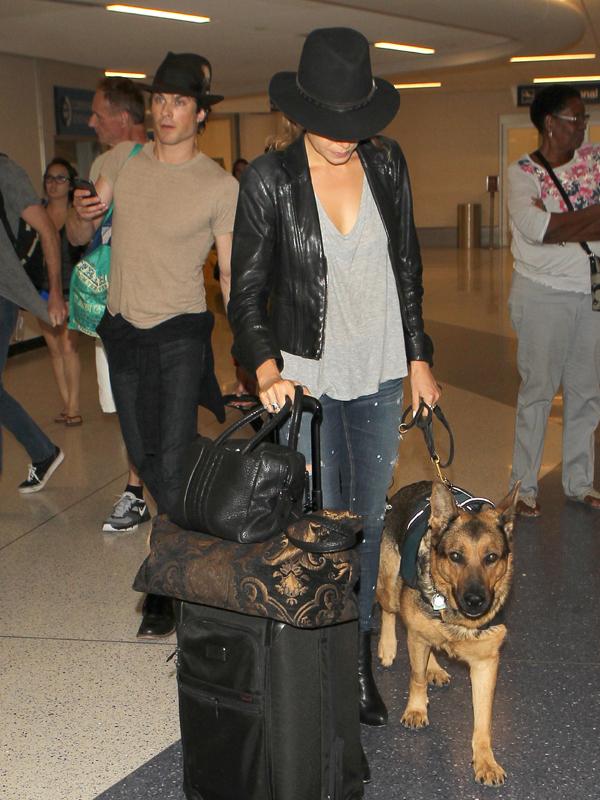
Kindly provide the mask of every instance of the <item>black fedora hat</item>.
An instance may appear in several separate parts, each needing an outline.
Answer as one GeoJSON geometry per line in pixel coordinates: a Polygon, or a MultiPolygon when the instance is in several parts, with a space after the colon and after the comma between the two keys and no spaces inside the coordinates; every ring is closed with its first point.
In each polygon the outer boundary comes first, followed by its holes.
{"type": "Polygon", "coordinates": [[[157,70],[151,85],[140,84],[141,88],[154,93],[166,93],[177,94],[196,98],[203,106],[208,107],[223,100],[223,96],[209,94],[212,71],[210,62],[202,56],[191,53],[177,53],[169,52],[157,70]]]}
{"type": "Polygon", "coordinates": [[[280,72],[275,74],[270,82],[269,93],[272,103],[289,118],[311,132],[336,140],[347,141],[366,139],[380,132],[396,115],[400,101],[398,92],[389,82],[372,76],[368,40],[354,29],[337,27],[313,30],[306,38],[301,55],[298,72],[280,72]]]}

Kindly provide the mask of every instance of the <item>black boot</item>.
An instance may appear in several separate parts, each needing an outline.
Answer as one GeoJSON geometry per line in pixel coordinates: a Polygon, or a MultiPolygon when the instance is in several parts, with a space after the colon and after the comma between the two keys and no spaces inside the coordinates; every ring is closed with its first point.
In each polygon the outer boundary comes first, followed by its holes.
{"type": "Polygon", "coordinates": [[[371,652],[371,631],[359,631],[358,670],[360,702],[360,722],[365,725],[376,726],[383,726],[387,724],[388,718],[387,710],[376,686],[372,671],[371,652]]]}
{"type": "Polygon", "coordinates": [[[175,630],[175,624],[173,602],[171,598],[152,594],[148,594],[144,600],[143,609],[143,618],[137,633],[137,638],[149,638],[164,637],[169,635],[175,630]]]}

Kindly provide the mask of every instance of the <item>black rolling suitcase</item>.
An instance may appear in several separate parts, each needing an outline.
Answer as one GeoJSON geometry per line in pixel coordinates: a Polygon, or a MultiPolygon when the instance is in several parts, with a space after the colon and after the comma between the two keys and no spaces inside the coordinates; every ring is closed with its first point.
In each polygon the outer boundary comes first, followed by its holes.
{"type": "Polygon", "coordinates": [[[353,800],[363,797],[358,709],[357,654],[357,625],[353,622],[307,631],[282,623],[181,601],[178,610],[178,678],[180,718],[184,769],[184,790],[188,800],[353,800]]]}
{"type": "MultiPolygon", "coordinates": [[[[356,621],[305,630],[278,621],[180,600],[176,606],[177,632],[177,671],[184,772],[184,790],[188,800],[358,800],[363,797],[363,766],[360,739],[357,652],[358,629],[356,621]]],[[[319,456],[318,414],[312,416],[313,507],[321,508],[319,456]]]]}

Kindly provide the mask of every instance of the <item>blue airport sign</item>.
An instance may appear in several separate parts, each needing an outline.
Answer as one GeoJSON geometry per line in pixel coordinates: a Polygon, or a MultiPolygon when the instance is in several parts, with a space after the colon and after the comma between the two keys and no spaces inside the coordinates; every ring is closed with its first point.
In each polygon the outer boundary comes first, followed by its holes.
{"type": "Polygon", "coordinates": [[[91,90],[54,86],[54,102],[56,134],[60,136],[62,135],[93,138],[95,134],[88,124],[91,113],[94,91],[91,90]]]}

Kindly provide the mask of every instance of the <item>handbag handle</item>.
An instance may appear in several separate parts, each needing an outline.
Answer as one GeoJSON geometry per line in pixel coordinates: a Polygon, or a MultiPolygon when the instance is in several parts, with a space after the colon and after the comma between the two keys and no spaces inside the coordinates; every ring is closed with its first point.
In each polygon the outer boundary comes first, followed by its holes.
{"type": "MultiPolygon", "coordinates": [[[[302,406],[302,398],[303,392],[301,386],[296,386],[294,401],[292,405],[287,446],[295,450],[297,446],[303,407],[302,406]]],[[[223,404],[243,411],[244,409],[237,404],[244,404],[247,406],[246,411],[246,416],[254,411],[258,410],[262,413],[265,409],[255,395],[245,394],[238,395],[234,394],[228,394],[223,396],[223,404]]],[[[250,422],[256,420],[256,416],[251,418],[250,422]]],[[[272,431],[272,427],[268,430],[272,431]]]]}
{"type": "MultiPolygon", "coordinates": [[[[281,425],[291,415],[288,445],[291,449],[297,449],[300,424],[302,413],[304,409],[313,411],[313,423],[316,416],[315,412],[316,404],[321,405],[313,398],[304,397],[302,387],[296,386],[293,404],[287,397],[283,408],[268,421],[261,428],[244,446],[241,451],[245,454],[249,453],[275,429],[281,425]],[[313,404],[305,402],[312,399],[313,404]]],[[[229,438],[243,427],[260,418],[267,410],[261,405],[257,405],[255,409],[251,410],[246,416],[235,422],[231,426],[221,433],[215,441],[215,446],[219,447],[229,438]]],[[[318,418],[319,424],[322,416],[322,411],[318,418]]]]}
{"type": "MultiPolygon", "coordinates": [[[[247,443],[242,450],[243,453],[248,453],[253,449],[276,428],[280,426],[288,417],[290,413],[292,404],[287,398],[284,407],[266,423],[261,428],[247,443]]],[[[235,422],[218,436],[214,443],[216,447],[220,446],[229,438],[243,427],[260,418],[266,411],[262,405],[260,405],[245,416],[235,422]]]]}
{"type": "MultiPolygon", "coordinates": [[[[320,428],[323,418],[322,404],[315,398],[309,395],[304,395],[302,387],[297,386],[295,391],[294,404],[287,398],[284,407],[267,422],[263,425],[258,433],[248,441],[241,452],[247,453],[255,447],[276,428],[283,424],[291,413],[292,416],[288,446],[297,449],[299,429],[302,413],[306,411],[312,415],[311,426],[311,460],[312,464],[311,487],[311,503],[313,512],[323,509],[320,454],[320,428]]],[[[241,429],[245,425],[260,418],[266,411],[255,396],[247,395],[243,400],[256,401],[257,407],[224,431],[219,436],[215,441],[215,446],[219,446],[234,433],[241,429]]]]}
{"type": "Polygon", "coordinates": [[[327,536],[322,538],[318,541],[308,541],[298,538],[291,533],[293,529],[293,525],[289,526],[285,533],[285,535],[289,542],[299,549],[309,553],[322,554],[337,552],[353,548],[356,544],[358,540],[358,535],[356,531],[334,523],[330,520],[316,514],[309,514],[300,517],[304,521],[313,521],[323,526],[327,529],[327,536]]]}

